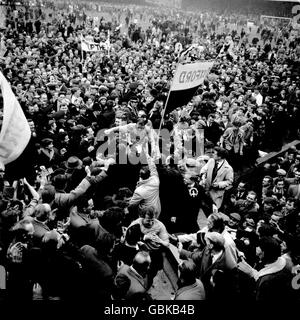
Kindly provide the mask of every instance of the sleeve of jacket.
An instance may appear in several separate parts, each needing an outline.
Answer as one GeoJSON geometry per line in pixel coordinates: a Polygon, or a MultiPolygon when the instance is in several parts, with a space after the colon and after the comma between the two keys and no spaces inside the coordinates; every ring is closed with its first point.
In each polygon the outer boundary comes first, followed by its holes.
{"type": "Polygon", "coordinates": [[[234,173],[232,168],[228,169],[226,174],[225,177],[224,181],[220,181],[219,184],[219,188],[223,189],[227,188],[232,185],[234,177],[234,173]]]}
{"type": "Polygon", "coordinates": [[[203,251],[197,250],[194,252],[193,252],[186,250],[182,249],[180,253],[180,259],[187,260],[191,258],[198,267],[201,263],[203,251]]]}
{"type": "Polygon", "coordinates": [[[106,172],[105,171],[101,171],[97,176],[87,177],[85,178],[88,182],[90,185],[94,185],[100,183],[102,181],[108,176],[106,172]]]}
{"type": "Polygon", "coordinates": [[[129,206],[136,206],[143,201],[143,197],[137,192],[135,191],[132,197],[129,202],[129,206]]]}
{"type": "Polygon", "coordinates": [[[91,185],[87,178],[84,178],[81,182],[76,188],[77,189],[72,190],[70,193],[64,194],[61,195],[61,200],[60,198],[61,205],[71,205],[75,200],[86,192],[91,185]]]}

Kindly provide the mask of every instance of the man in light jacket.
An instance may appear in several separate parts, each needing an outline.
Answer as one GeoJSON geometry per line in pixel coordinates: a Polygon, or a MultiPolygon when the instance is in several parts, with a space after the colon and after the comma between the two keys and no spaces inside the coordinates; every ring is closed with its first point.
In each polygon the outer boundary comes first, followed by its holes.
{"type": "Polygon", "coordinates": [[[208,161],[206,165],[201,169],[200,175],[202,175],[202,183],[205,187],[218,209],[221,207],[223,200],[225,191],[231,188],[233,182],[234,176],[233,168],[229,164],[226,159],[227,152],[224,148],[216,147],[214,153],[214,157],[208,161]]]}
{"type": "Polygon", "coordinates": [[[161,205],[159,193],[160,180],[158,174],[154,161],[147,153],[147,158],[148,166],[143,167],[140,171],[140,179],[137,184],[137,186],[131,199],[129,203],[129,207],[134,208],[132,207],[137,207],[140,209],[152,207],[155,209],[155,218],[159,218],[161,211],[161,205]]]}

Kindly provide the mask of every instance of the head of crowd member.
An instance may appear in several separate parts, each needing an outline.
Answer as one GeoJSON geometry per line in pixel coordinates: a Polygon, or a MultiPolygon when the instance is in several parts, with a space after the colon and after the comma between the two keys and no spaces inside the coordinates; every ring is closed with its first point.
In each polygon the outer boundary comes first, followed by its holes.
{"type": "Polygon", "coordinates": [[[50,184],[47,184],[43,189],[41,194],[41,198],[43,203],[49,204],[51,205],[55,198],[55,193],[56,191],[54,186],[50,184]]]}
{"type": "Polygon", "coordinates": [[[207,122],[211,125],[215,120],[215,114],[211,113],[212,114],[209,114],[207,118],[207,122]]]}
{"type": "Polygon", "coordinates": [[[49,120],[48,124],[49,126],[49,131],[55,132],[57,128],[57,125],[55,120],[49,120]]]}
{"type": "Polygon", "coordinates": [[[51,208],[49,204],[39,204],[35,207],[34,214],[35,217],[38,221],[45,222],[51,221],[55,219],[55,217],[52,213],[51,215],[51,208]]]}
{"type": "Polygon", "coordinates": [[[69,110],[67,101],[66,100],[62,100],[64,101],[60,104],[59,110],[65,112],[63,113],[67,114],[69,110]]]}
{"type": "Polygon", "coordinates": [[[289,162],[293,162],[295,159],[295,151],[293,150],[289,150],[287,154],[287,159],[289,162]]]}
{"type": "Polygon", "coordinates": [[[142,219],[142,224],[146,229],[150,229],[154,225],[156,212],[155,213],[155,209],[152,207],[146,207],[140,209],[139,214],[142,219]]]}
{"type": "Polygon", "coordinates": [[[115,200],[119,200],[127,202],[131,199],[133,193],[132,192],[129,188],[125,187],[123,187],[119,189],[116,194],[115,199],[115,200]]]}
{"type": "Polygon", "coordinates": [[[42,140],[41,146],[45,149],[50,150],[48,151],[52,151],[54,147],[53,142],[53,140],[49,138],[46,138],[42,140]]]}
{"type": "Polygon", "coordinates": [[[111,207],[104,211],[103,215],[102,216],[98,218],[101,226],[107,231],[112,234],[119,239],[122,237],[123,233],[122,226],[123,226],[124,216],[124,210],[121,208],[114,206],[116,207],[111,207]]]}
{"type": "Polygon", "coordinates": [[[143,110],[139,110],[138,113],[138,118],[140,118],[147,119],[147,115],[145,111],[143,110]]]}
{"type": "Polygon", "coordinates": [[[209,141],[210,142],[207,142],[204,144],[205,154],[206,155],[210,157],[211,158],[213,158],[214,152],[214,147],[215,147],[213,143],[209,141]]]}
{"type": "Polygon", "coordinates": [[[255,192],[253,191],[249,191],[247,195],[246,200],[249,206],[250,205],[252,204],[253,205],[255,204],[257,200],[257,196],[255,192]]]}
{"type": "Polygon", "coordinates": [[[296,170],[294,174],[295,179],[294,180],[295,185],[296,184],[300,184],[300,170],[296,170]]]}
{"type": "Polygon", "coordinates": [[[153,108],[158,111],[162,111],[163,105],[164,104],[163,99],[159,98],[154,104],[154,107],[153,108]]]}
{"type": "Polygon", "coordinates": [[[228,153],[226,149],[219,147],[215,147],[214,150],[214,156],[213,156],[215,161],[218,162],[220,162],[227,159],[228,153]]]}
{"type": "Polygon", "coordinates": [[[221,233],[224,231],[225,225],[223,217],[222,217],[216,213],[210,214],[207,220],[207,225],[208,231],[213,232],[213,231],[221,233]]]}
{"type": "Polygon", "coordinates": [[[275,209],[278,204],[278,202],[275,198],[271,197],[266,197],[263,201],[263,209],[264,213],[270,214],[270,216],[275,209]]]}
{"type": "Polygon", "coordinates": [[[151,258],[149,253],[145,251],[141,251],[137,253],[133,260],[133,262],[131,266],[137,273],[144,277],[148,274],[150,267],[151,262],[151,258]]]}
{"type": "Polygon", "coordinates": [[[99,101],[101,107],[104,108],[106,106],[107,98],[105,96],[101,96],[98,101],[99,101]]]}
{"type": "Polygon", "coordinates": [[[231,213],[229,216],[228,226],[233,229],[237,229],[239,226],[241,222],[241,216],[237,213],[231,213]]]}
{"type": "Polygon", "coordinates": [[[145,128],[146,123],[147,125],[147,120],[144,118],[138,118],[136,125],[137,129],[140,130],[144,130],[145,128]]]}
{"type": "Polygon", "coordinates": [[[239,193],[243,193],[245,192],[247,188],[246,187],[246,183],[244,182],[240,182],[237,187],[237,192],[239,193]]]}
{"type": "Polygon", "coordinates": [[[216,254],[221,252],[224,250],[225,240],[222,234],[218,233],[220,232],[208,231],[205,236],[205,240],[207,244],[208,247],[213,254],[216,254]]]}
{"type": "Polygon", "coordinates": [[[139,101],[137,96],[132,96],[129,101],[129,105],[133,108],[137,108],[139,101]]]}
{"type": "Polygon", "coordinates": [[[125,300],[126,295],[131,285],[131,281],[126,275],[121,273],[116,276],[113,283],[112,294],[112,300],[125,300]]]}
{"type": "Polygon", "coordinates": [[[277,226],[281,219],[282,219],[283,215],[280,211],[274,211],[270,218],[269,223],[274,226],[277,226]]]}
{"type": "Polygon", "coordinates": [[[57,174],[53,179],[53,185],[55,188],[56,192],[63,192],[66,187],[67,183],[67,178],[65,174],[57,174]]]}
{"type": "Polygon", "coordinates": [[[286,215],[287,214],[294,211],[296,207],[296,199],[294,198],[290,198],[292,197],[288,198],[286,201],[286,205],[285,203],[284,210],[286,211],[286,215]]]}
{"type": "Polygon", "coordinates": [[[140,168],[139,176],[139,180],[141,181],[149,179],[151,175],[151,173],[148,165],[144,165],[146,166],[142,166],[141,170],[140,168]]]}
{"type": "Polygon", "coordinates": [[[107,232],[102,232],[97,238],[95,242],[95,248],[97,251],[98,255],[99,255],[106,260],[107,259],[111,259],[113,252],[115,248],[116,242],[116,237],[114,234],[107,232]]]}
{"type": "Polygon", "coordinates": [[[277,189],[277,192],[280,192],[284,190],[285,188],[285,181],[280,179],[278,180],[277,180],[275,184],[275,188],[277,189]]]}
{"type": "Polygon", "coordinates": [[[34,137],[35,137],[37,136],[36,131],[35,125],[33,120],[32,119],[28,119],[28,123],[31,131],[31,135],[34,137]]]}
{"type": "Polygon", "coordinates": [[[279,241],[277,240],[273,237],[269,236],[265,236],[265,237],[260,238],[259,245],[257,248],[257,255],[261,262],[265,265],[273,263],[281,256],[281,247],[279,241]]]}
{"type": "Polygon", "coordinates": [[[273,178],[271,176],[267,175],[266,177],[265,175],[262,181],[262,185],[264,188],[271,187],[273,184],[273,178]]]}
{"type": "Polygon", "coordinates": [[[287,174],[285,170],[281,169],[277,169],[279,170],[276,170],[276,172],[278,179],[279,179],[283,180],[286,176],[286,174],[287,174]]]}
{"type": "Polygon", "coordinates": [[[239,128],[242,126],[242,121],[238,118],[236,118],[232,123],[233,129],[237,130],[239,128]]]}
{"type": "Polygon", "coordinates": [[[197,267],[193,260],[189,259],[187,260],[183,260],[178,266],[178,283],[179,287],[188,286],[192,285],[196,282],[197,274],[197,267]]]}
{"type": "Polygon", "coordinates": [[[42,93],[40,97],[40,102],[42,105],[46,105],[48,101],[48,97],[46,93],[42,93]]]}

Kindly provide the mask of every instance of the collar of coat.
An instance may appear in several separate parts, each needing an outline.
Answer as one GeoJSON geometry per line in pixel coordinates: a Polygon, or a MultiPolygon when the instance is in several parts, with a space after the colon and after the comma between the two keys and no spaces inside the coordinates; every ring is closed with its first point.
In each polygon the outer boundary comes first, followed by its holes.
{"type": "Polygon", "coordinates": [[[196,280],[194,283],[190,285],[184,286],[178,289],[177,294],[177,295],[181,294],[181,293],[197,287],[198,284],[196,280]]]}
{"type": "Polygon", "coordinates": [[[53,148],[50,152],[49,150],[45,148],[41,148],[41,152],[42,152],[51,160],[53,158],[54,154],[54,150],[53,148]]]}
{"type": "Polygon", "coordinates": [[[146,289],[145,282],[145,280],[131,265],[128,270],[128,274],[129,274],[133,277],[146,289]]]}
{"type": "Polygon", "coordinates": [[[279,257],[275,262],[267,265],[259,271],[254,275],[256,281],[260,278],[264,276],[273,274],[283,270],[286,265],[286,261],[283,257],[279,257]]]}

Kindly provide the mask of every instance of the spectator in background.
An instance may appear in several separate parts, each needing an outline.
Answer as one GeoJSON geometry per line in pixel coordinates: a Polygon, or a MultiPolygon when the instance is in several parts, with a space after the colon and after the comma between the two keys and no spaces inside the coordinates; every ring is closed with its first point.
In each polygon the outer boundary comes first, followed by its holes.
{"type": "Polygon", "coordinates": [[[201,281],[197,277],[196,264],[191,260],[183,260],[178,267],[179,274],[179,278],[178,282],[179,284],[174,300],[205,300],[205,290],[201,281]]]}

